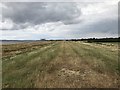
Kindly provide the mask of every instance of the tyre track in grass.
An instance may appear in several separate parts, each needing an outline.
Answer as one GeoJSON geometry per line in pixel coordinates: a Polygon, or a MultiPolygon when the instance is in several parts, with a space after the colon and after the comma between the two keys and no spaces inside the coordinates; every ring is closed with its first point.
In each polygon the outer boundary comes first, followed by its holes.
{"type": "Polygon", "coordinates": [[[78,63],[79,57],[76,57],[76,55],[72,50],[70,46],[69,46],[67,42],[61,42],[59,53],[57,57],[53,60],[52,59],[51,66],[53,67],[51,67],[53,71],[48,73],[48,71],[45,75],[44,73],[45,77],[44,75],[43,78],[42,78],[36,83],[40,83],[36,86],[40,88],[42,88],[40,87],[45,88],[78,88],[76,87],[80,88],[81,86],[81,84],[79,72],[79,67],[78,63]]]}
{"type": "MultiPolygon", "coordinates": [[[[83,84],[82,84],[84,88],[84,85],[86,85],[85,87],[91,88],[92,87],[102,88],[100,87],[109,88],[113,88],[113,87],[117,88],[118,86],[118,76],[117,74],[113,74],[109,73],[105,70],[103,69],[106,69],[103,64],[105,63],[100,61],[101,60],[97,60],[98,58],[96,59],[93,55],[92,58],[88,58],[87,56],[80,55],[84,53],[80,52],[83,50],[83,51],[86,50],[85,52],[89,53],[93,53],[88,51],[85,49],[81,48],[80,44],[73,42],[74,43],[69,43],[74,52],[80,57],[82,61],[81,62],[81,70],[83,70],[83,73],[80,74],[83,75],[83,84]],[[100,82],[104,80],[105,80],[105,82],[100,82]],[[94,60],[89,60],[92,59],[94,60]],[[101,66],[96,66],[99,65],[101,66]]],[[[83,47],[86,48],[86,46],[83,47]]],[[[113,73],[115,73],[114,71],[113,73]]]]}
{"type": "Polygon", "coordinates": [[[53,89],[53,85],[52,84],[56,81],[55,77],[56,73],[56,71],[58,71],[59,66],[58,61],[59,63],[58,58],[60,57],[61,49],[62,51],[61,46],[61,42],[59,42],[59,44],[57,48],[56,47],[56,51],[53,52],[56,53],[57,53],[55,57],[52,59],[54,60],[52,60],[48,63],[46,65],[46,69],[44,69],[41,73],[37,73],[39,74],[37,75],[35,85],[36,83],[35,87],[40,88],[48,88],[52,87],[53,89]]]}
{"type": "MultiPolygon", "coordinates": [[[[111,87],[115,87],[115,84],[111,83],[112,81],[111,77],[106,76],[108,75],[98,73],[94,70],[91,67],[90,62],[84,60],[86,59],[81,57],[79,52],[77,51],[79,50],[77,45],[74,44],[76,43],[70,42],[63,42],[62,41],[60,50],[61,48],[59,55],[48,65],[50,66],[51,64],[53,71],[48,73],[42,74],[45,75],[42,79],[38,81],[40,83],[35,87],[50,88],[87,88],[98,88],[105,87],[103,88],[111,87]],[[100,82],[104,80],[106,80],[106,82],[100,82]]],[[[41,78],[40,76],[39,78],[41,78]]]]}
{"type": "Polygon", "coordinates": [[[93,47],[90,46],[90,48],[88,45],[84,45],[84,47],[82,43],[81,44],[77,43],[73,43],[76,44],[77,47],[75,48],[77,48],[76,53],[77,51],[78,55],[84,59],[86,58],[87,59],[91,59],[88,61],[93,60],[95,59],[96,63],[99,62],[99,63],[103,63],[107,68],[106,68],[109,73],[111,69],[111,73],[113,73],[113,70],[116,74],[117,72],[117,67],[118,69],[117,60],[117,54],[112,52],[110,52],[106,50],[103,49],[105,48],[101,49],[91,46],[93,47]],[[81,48],[80,49],[80,50],[77,49],[81,48]]]}
{"type": "Polygon", "coordinates": [[[3,54],[2,59],[4,60],[10,58],[14,56],[18,56],[17,55],[25,53],[30,52],[34,50],[36,50],[43,47],[44,46],[49,46],[47,45],[51,44],[55,42],[43,42],[45,43],[41,42],[31,42],[27,43],[18,44],[8,45],[3,45],[3,49],[2,52],[3,54]],[[22,47],[21,48],[21,46],[22,46],[22,47]]]}
{"type": "MultiPolygon", "coordinates": [[[[10,61],[6,63],[9,63],[3,67],[3,87],[15,87],[19,88],[17,87],[21,88],[30,87],[34,87],[34,78],[37,73],[37,70],[40,71],[42,66],[40,66],[41,65],[44,63],[43,68],[45,64],[45,62],[47,63],[51,62],[47,60],[50,59],[52,60],[54,57],[52,55],[51,51],[56,49],[54,48],[57,47],[58,43],[56,43],[51,45],[50,44],[50,48],[49,46],[47,47],[39,48],[41,49],[36,51],[35,49],[35,52],[37,53],[31,53],[33,52],[28,53],[27,52],[25,56],[24,53],[22,57],[22,54],[17,57],[16,57],[10,61]],[[48,55],[50,57],[45,57],[48,55]],[[39,65],[40,67],[39,69],[39,65]],[[25,60],[22,60],[23,59],[25,60]]],[[[6,64],[5,61],[4,64],[6,64]]]]}
{"type": "Polygon", "coordinates": [[[33,55],[33,59],[29,60],[30,61],[24,64],[26,65],[22,68],[14,69],[14,67],[12,67],[10,68],[14,71],[13,72],[8,70],[8,72],[11,72],[6,76],[13,77],[11,78],[7,78],[7,84],[3,86],[11,87],[24,88],[102,88],[100,87],[105,88],[116,87],[115,80],[113,80],[114,78],[107,74],[102,73],[98,73],[97,70],[99,68],[98,66],[96,70],[95,67],[96,67],[95,65],[93,69],[93,65],[98,64],[98,63],[102,64],[104,64],[100,62],[102,61],[96,62],[96,60],[97,59],[93,57],[92,59],[94,59],[93,62],[91,62],[92,60],[86,56],[85,52],[91,52],[84,49],[86,46],[83,48],[80,45],[82,44],[78,44],[73,42],[69,42],[61,41],[62,42],[58,42],[54,45],[48,48],[45,48],[45,51],[44,49],[38,53],[31,52],[29,55],[33,55]],[[101,82],[104,81],[106,82],[101,82]]]}
{"type": "Polygon", "coordinates": [[[9,58],[7,60],[3,60],[3,69],[4,67],[8,67],[9,64],[16,64],[17,63],[20,64],[20,62],[26,62],[26,61],[29,61],[31,60],[34,59],[40,56],[39,55],[41,55],[39,53],[49,50],[49,48],[52,48],[52,45],[54,45],[54,44],[52,44],[48,46],[44,46],[45,47],[39,48],[40,49],[34,50],[30,52],[27,52],[27,53],[23,53],[24,54],[16,55],[17,56],[11,57],[10,59],[9,58]],[[19,61],[21,61],[19,62],[19,61]],[[18,61],[18,62],[17,62],[18,61]]]}

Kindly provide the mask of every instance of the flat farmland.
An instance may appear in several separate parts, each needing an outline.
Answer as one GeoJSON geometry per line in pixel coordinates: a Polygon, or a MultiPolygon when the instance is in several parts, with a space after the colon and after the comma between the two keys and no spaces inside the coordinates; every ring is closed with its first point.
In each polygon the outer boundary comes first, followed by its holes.
{"type": "Polygon", "coordinates": [[[3,88],[117,88],[119,85],[118,81],[119,77],[118,72],[119,74],[118,61],[118,43],[88,43],[80,41],[45,41],[43,42],[36,42],[26,43],[12,44],[2,45],[2,82],[3,88]]]}

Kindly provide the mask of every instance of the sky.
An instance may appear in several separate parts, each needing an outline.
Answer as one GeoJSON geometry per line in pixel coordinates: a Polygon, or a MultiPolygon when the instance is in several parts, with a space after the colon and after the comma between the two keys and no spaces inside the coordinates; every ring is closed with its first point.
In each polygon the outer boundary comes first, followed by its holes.
{"type": "Polygon", "coordinates": [[[114,37],[118,37],[118,2],[117,0],[105,1],[105,0],[101,2],[4,2],[0,3],[2,13],[0,13],[0,23],[0,31],[2,34],[2,36],[0,36],[0,39],[13,40],[31,40],[50,39],[69,39],[88,38],[95,38],[114,37]]]}

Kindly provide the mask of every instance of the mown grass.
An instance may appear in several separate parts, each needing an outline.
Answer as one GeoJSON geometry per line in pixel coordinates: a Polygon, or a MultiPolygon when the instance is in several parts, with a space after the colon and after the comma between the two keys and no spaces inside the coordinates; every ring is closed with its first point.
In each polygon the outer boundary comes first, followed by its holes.
{"type": "MultiPolygon", "coordinates": [[[[114,51],[112,49],[104,48],[100,45],[99,48],[97,45],[97,47],[93,45],[86,44],[79,42],[71,42],[70,44],[72,49],[73,49],[74,52],[78,54],[78,55],[82,60],[81,59],[81,64],[84,65],[88,66],[89,68],[90,69],[91,69],[93,73],[92,72],[93,77],[96,73],[97,74],[99,78],[103,78],[101,79],[100,80],[105,80],[107,81],[103,82],[103,86],[102,84],[98,86],[95,86],[98,84],[100,84],[96,82],[96,84],[95,83],[91,86],[95,87],[93,86],[97,87],[101,86],[102,87],[106,87],[108,83],[108,86],[108,88],[110,84],[111,87],[118,87],[119,83],[118,85],[119,74],[118,76],[119,72],[118,59],[118,50],[114,51]],[[106,77],[100,76],[103,75],[105,76],[106,74],[106,77]],[[111,82],[109,83],[107,82],[111,82]],[[108,78],[110,79],[107,79],[108,78]]],[[[91,76],[87,78],[91,78],[91,82],[92,81],[92,77],[91,76]]],[[[97,79],[96,77],[93,78],[97,79]]],[[[89,72],[91,70],[87,71],[89,72]]],[[[100,81],[98,80],[98,81],[99,83],[100,81]]],[[[89,83],[90,85],[90,82],[89,83]]]]}
{"type": "MultiPolygon", "coordinates": [[[[3,58],[3,83],[2,83],[4,88],[55,88],[102,88],[100,87],[107,88],[111,88],[118,87],[118,70],[119,72],[118,65],[118,52],[117,47],[113,45],[109,49],[109,45],[103,44],[106,46],[104,47],[100,44],[89,43],[79,42],[75,42],[67,41],[69,42],[61,41],[59,42],[54,42],[40,46],[37,44],[35,45],[38,45],[37,48],[26,52],[23,52],[17,55],[16,54],[12,55],[9,57],[3,58]]],[[[31,47],[34,48],[34,46],[31,47]]]]}
{"type": "Polygon", "coordinates": [[[46,47],[40,48],[37,50],[32,51],[32,52],[36,52],[37,53],[32,53],[32,54],[28,52],[29,53],[24,53],[12,59],[4,60],[3,61],[3,87],[34,87],[34,79],[36,76],[37,75],[42,71],[44,71],[47,64],[48,63],[55,57],[57,56],[57,50],[56,52],[58,45],[59,44],[52,44],[50,45],[48,46],[50,47],[46,47]]]}
{"type": "MultiPolygon", "coordinates": [[[[81,43],[74,43],[74,47],[73,50],[77,53],[78,53],[79,56],[85,60],[90,64],[94,64],[92,63],[99,64],[98,67],[100,67],[100,65],[105,65],[104,66],[105,70],[106,69],[109,69],[109,73],[110,71],[113,72],[117,72],[118,70],[118,50],[114,51],[113,51],[110,49],[98,47],[86,45],[81,43]],[[100,62],[99,63],[94,63],[96,62],[100,62]]],[[[103,71],[104,71],[104,69],[100,69],[103,71]]],[[[95,67],[96,69],[98,68],[96,67],[95,67]]],[[[104,67],[102,66],[101,66],[102,67],[104,67]]]]}
{"type": "Polygon", "coordinates": [[[8,45],[4,44],[2,46],[2,58],[9,58],[9,57],[17,55],[23,53],[29,52],[36,49],[40,48],[40,47],[48,45],[53,43],[55,42],[47,41],[40,41],[42,42],[37,41],[35,42],[21,43],[16,44],[12,44],[8,45]]]}

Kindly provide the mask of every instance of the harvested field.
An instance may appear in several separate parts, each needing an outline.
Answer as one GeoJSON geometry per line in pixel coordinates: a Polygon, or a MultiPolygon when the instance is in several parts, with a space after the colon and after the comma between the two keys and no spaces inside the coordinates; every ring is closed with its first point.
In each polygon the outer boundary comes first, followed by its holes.
{"type": "Polygon", "coordinates": [[[119,77],[118,72],[119,74],[118,61],[118,48],[117,43],[107,44],[109,43],[103,43],[99,44],[95,43],[87,43],[79,41],[76,42],[72,41],[47,41],[43,42],[37,42],[16,44],[12,45],[13,44],[7,45],[3,45],[2,50],[3,55],[2,59],[3,77],[3,83],[2,81],[3,88],[117,88],[119,85],[118,81],[119,77]]]}

